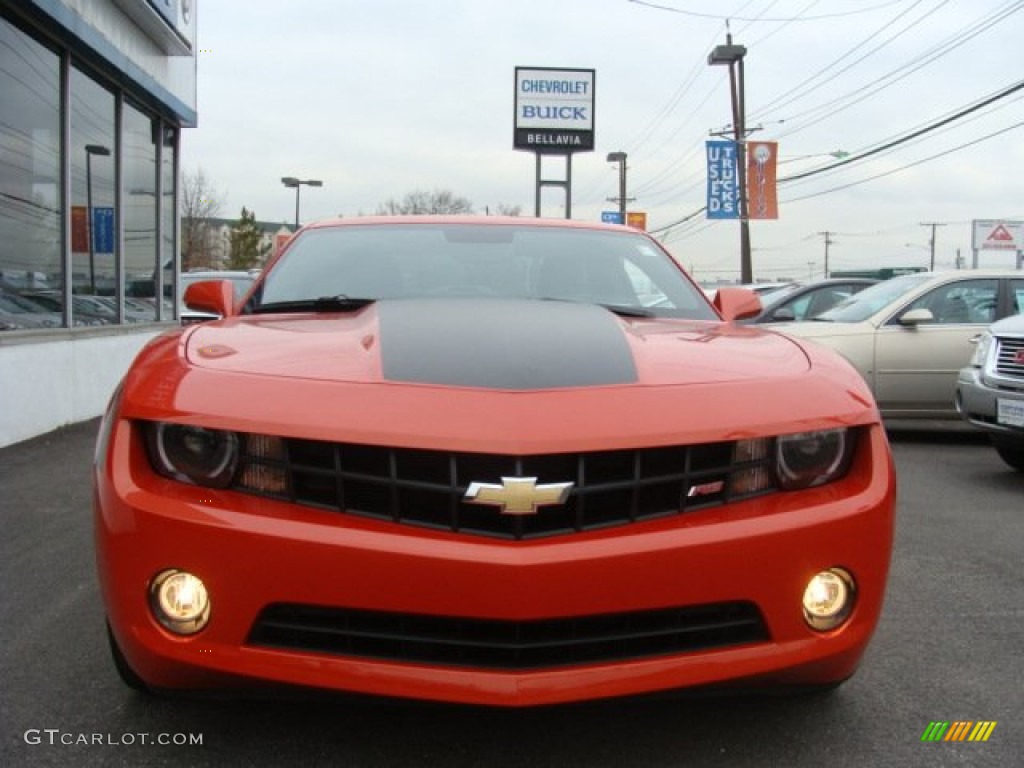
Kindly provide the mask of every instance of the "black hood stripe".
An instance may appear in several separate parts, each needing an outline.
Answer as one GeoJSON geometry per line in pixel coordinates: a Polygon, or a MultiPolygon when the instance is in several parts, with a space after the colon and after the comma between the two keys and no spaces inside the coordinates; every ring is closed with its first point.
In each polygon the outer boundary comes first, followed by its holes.
{"type": "Polygon", "coordinates": [[[555,301],[452,299],[444,300],[382,300],[378,305],[383,376],[390,381],[511,390],[529,390],[626,384],[637,382],[636,366],[619,321],[613,314],[598,306],[555,301]]]}

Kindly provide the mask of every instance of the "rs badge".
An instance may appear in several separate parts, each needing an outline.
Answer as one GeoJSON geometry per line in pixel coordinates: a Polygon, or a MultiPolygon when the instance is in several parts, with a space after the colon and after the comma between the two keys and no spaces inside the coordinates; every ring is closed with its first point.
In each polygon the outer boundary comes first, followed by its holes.
{"type": "Polygon", "coordinates": [[[471,483],[464,497],[465,502],[499,507],[502,514],[513,515],[528,515],[537,514],[539,506],[564,504],[567,500],[574,483],[568,482],[545,484],[537,484],[535,477],[502,477],[502,484],[478,483],[471,483]]]}

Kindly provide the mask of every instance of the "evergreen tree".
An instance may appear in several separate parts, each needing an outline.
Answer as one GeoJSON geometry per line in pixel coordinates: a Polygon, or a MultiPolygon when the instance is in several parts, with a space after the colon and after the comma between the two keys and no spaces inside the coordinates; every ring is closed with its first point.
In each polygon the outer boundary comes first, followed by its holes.
{"type": "Polygon", "coordinates": [[[263,233],[256,223],[255,214],[249,211],[243,206],[240,219],[232,228],[230,234],[230,252],[228,264],[229,269],[244,270],[262,266],[271,250],[271,245],[262,242],[263,233]]]}

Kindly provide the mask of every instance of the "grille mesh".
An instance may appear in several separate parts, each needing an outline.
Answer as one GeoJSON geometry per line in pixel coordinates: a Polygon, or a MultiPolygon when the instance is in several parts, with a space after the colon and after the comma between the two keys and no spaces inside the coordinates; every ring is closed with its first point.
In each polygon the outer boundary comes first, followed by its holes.
{"type": "Polygon", "coordinates": [[[998,353],[996,363],[996,370],[1000,375],[1024,380],[1024,357],[1024,339],[1001,337],[998,340],[998,353]]]}
{"type": "Polygon", "coordinates": [[[234,483],[235,489],[332,511],[455,532],[515,539],[563,534],[640,521],[702,509],[774,490],[766,450],[750,452],[749,444],[738,458],[734,442],[627,450],[519,456],[448,452],[286,439],[269,448],[264,437],[247,436],[244,460],[234,483]],[[506,478],[536,478],[538,484],[571,482],[575,483],[565,504],[545,506],[532,515],[504,515],[498,507],[468,503],[464,498],[468,486],[473,482],[500,484],[506,478]]]}
{"type": "Polygon", "coordinates": [[[486,669],[533,669],[568,666],[698,651],[769,640],[768,632],[756,607],[746,601],[638,612],[528,621],[503,621],[380,612],[288,604],[269,605],[256,620],[248,639],[249,645],[398,661],[486,669]]]}

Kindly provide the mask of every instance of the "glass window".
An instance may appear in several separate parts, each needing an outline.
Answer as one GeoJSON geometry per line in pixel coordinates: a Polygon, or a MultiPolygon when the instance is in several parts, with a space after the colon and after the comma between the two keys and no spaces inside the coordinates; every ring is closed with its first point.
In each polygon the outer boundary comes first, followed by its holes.
{"type": "Polygon", "coordinates": [[[0,18],[0,295],[7,300],[0,303],[0,330],[15,330],[59,326],[63,320],[61,250],[60,119],[59,99],[60,71],[58,56],[0,18]],[[52,293],[58,299],[50,308],[31,300],[31,293],[52,293]]]}
{"type": "Polygon", "coordinates": [[[355,299],[412,298],[444,296],[525,298],[597,303],[646,315],[713,320],[716,316],[702,294],[686,278],[670,257],[646,236],[579,229],[568,230],[527,224],[506,226],[446,225],[410,223],[385,226],[351,226],[304,231],[269,272],[254,305],[281,305],[314,301],[318,298],[343,296],[355,299]]]}
{"type": "Polygon", "coordinates": [[[983,280],[962,280],[941,286],[923,295],[905,309],[925,308],[931,311],[937,324],[947,325],[973,323],[981,323],[988,324],[994,321],[998,296],[998,281],[993,279],[983,280]]]}
{"type": "Polygon", "coordinates": [[[105,297],[99,301],[79,299],[73,303],[74,317],[92,324],[117,323],[116,300],[116,276],[115,157],[114,95],[74,66],[71,71],[71,133],[69,145],[71,173],[71,227],[72,289],[74,294],[105,297]],[[113,306],[113,312],[100,311],[113,306]]]}
{"type": "Polygon", "coordinates": [[[1011,279],[1010,284],[1010,294],[1011,314],[1017,314],[1024,313],[1024,280],[1011,279]]]}
{"type": "Polygon", "coordinates": [[[125,318],[126,322],[155,321],[157,316],[156,298],[159,264],[157,258],[157,147],[156,140],[159,135],[159,125],[156,119],[143,113],[129,104],[124,104],[122,112],[122,191],[124,230],[124,276],[125,318]]]}
{"type": "Polygon", "coordinates": [[[901,297],[917,288],[929,279],[929,274],[921,273],[895,277],[874,285],[850,297],[831,309],[819,315],[819,320],[838,322],[861,322],[887,307],[899,301],[901,297]]]}
{"type": "Polygon", "coordinates": [[[177,176],[176,171],[177,142],[178,132],[175,127],[164,125],[161,158],[161,174],[162,194],[161,215],[162,251],[160,257],[162,261],[163,293],[165,298],[161,320],[172,320],[174,316],[176,282],[175,277],[175,267],[176,241],[175,237],[177,176]]]}

